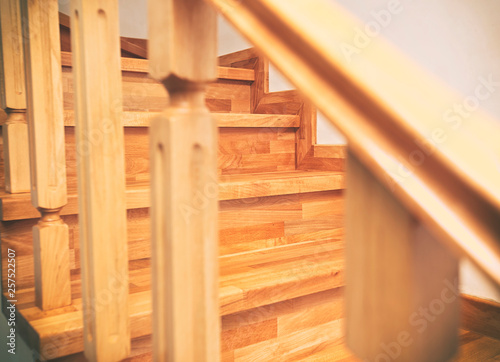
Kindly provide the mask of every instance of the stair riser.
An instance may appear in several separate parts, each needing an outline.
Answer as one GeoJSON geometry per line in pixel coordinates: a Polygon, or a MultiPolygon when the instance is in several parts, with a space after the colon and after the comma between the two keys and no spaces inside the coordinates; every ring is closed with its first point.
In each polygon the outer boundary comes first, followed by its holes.
{"type": "Polygon", "coordinates": [[[222,361],[272,361],[277,360],[298,361],[312,352],[321,350],[327,346],[336,343],[340,335],[342,327],[338,320],[343,317],[342,288],[338,288],[256,308],[222,317],[222,332],[221,339],[222,361]]]}
{"type": "MultiPolygon", "coordinates": [[[[238,128],[220,128],[219,135],[218,170],[219,175],[247,174],[265,172],[288,171],[294,170],[295,156],[295,128],[256,127],[248,128],[236,127],[238,128]]],[[[127,198],[127,208],[137,208],[149,206],[149,202],[145,202],[143,198],[150,199],[146,192],[149,188],[149,136],[147,127],[125,127],[124,133],[125,147],[125,161],[126,181],[128,185],[143,185],[141,190],[127,198]]],[[[63,216],[77,213],[77,204],[76,195],[77,183],[76,160],[77,152],[86,152],[88,148],[84,145],[77,148],[75,142],[75,130],[73,126],[66,126],[65,131],[66,177],[68,193],[68,205],[62,211],[63,216]]],[[[17,199],[14,209],[6,205],[15,200],[3,200],[2,213],[3,220],[15,220],[39,217],[39,213],[31,206],[29,193],[25,193],[23,199],[17,199]]],[[[2,171],[0,179],[0,188],[4,187],[4,176],[2,171]]],[[[97,134],[90,142],[98,142],[102,138],[97,134]]],[[[0,170],[3,165],[3,157],[0,161],[0,170]]],[[[0,156],[2,153],[2,144],[0,144],[0,156]]]]}
{"type": "MultiPolygon", "coordinates": [[[[293,170],[295,166],[295,128],[222,128],[219,132],[218,174],[239,174],[293,170]]],[[[127,182],[149,182],[149,136],[147,127],[126,127],[124,132],[125,138],[125,168],[127,182]]],[[[76,163],[77,152],[86,152],[86,146],[81,146],[76,149],[74,127],[65,127],[66,149],[66,171],[68,188],[75,190],[77,186],[76,163]]],[[[97,133],[94,140],[88,142],[97,142],[101,139],[97,133]]]]}
{"type": "MultiPolygon", "coordinates": [[[[168,105],[168,95],[163,85],[150,78],[147,73],[122,71],[122,76],[123,110],[126,111],[156,112],[164,110],[168,105]]],[[[245,81],[227,80],[220,79],[215,83],[210,84],[207,88],[207,106],[213,112],[225,112],[250,113],[250,82],[245,81]]],[[[64,109],[74,109],[74,93],[72,67],[63,67],[62,70],[64,109]]],[[[121,106],[117,101],[116,105],[109,106],[121,106]]]]}
{"type": "MultiPolygon", "coordinates": [[[[222,316],[221,332],[221,361],[276,360],[285,356],[287,361],[298,361],[312,352],[318,352],[338,342],[342,331],[342,325],[339,319],[343,318],[343,304],[342,300],[343,288],[337,288],[248,310],[243,312],[222,316]]],[[[147,329],[141,329],[132,341],[132,347],[131,358],[125,361],[146,361],[152,359],[151,351],[152,341],[147,329]]],[[[65,340],[65,350],[58,349],[61,340],[51,340],[43,341],[44,346],[54,346],[45,350],[45,357],[50,357],[80,350],[84,347],[77,342],[81,337],[69,334],[65,340]]],[[[81,360],[82,352],[62,358],[57,362],[81,360]]]]}
{"type": "MultiPolygon", "coordinates": [[[[220,254],[224,255],[316,240],[330,239],[335,240],[341,239],[343,235],[343,191],[326,191],[320,192],[224,201],[220,201],[219,224],[220,254]]],[[[6,257],[8,247],[16,251],[16,267],[18,271],[16,283],[17,289],[21,290],[34,287],[32,228],[39,221],[36,219],[5,222],[0,223],[2,258],[6,257]]],[[[146,259],[151,257],[150,234],[150,224],[148,208],[128,210],[128,239],[129,261],[146,259]]],[[[70,256],[72,274],[78,273],[80,267],[79,228],[77,214],[62,217],[69,228],[70,256]]],[[[34,298],[31,292],[20,299],[27,304],[34,298]]],[[[8,263],[3,262],[3,285],[6,285],[6,268],[8,263]]],[[[73,288],[73,297],[80,296],[80,290],[73,288]]]]}

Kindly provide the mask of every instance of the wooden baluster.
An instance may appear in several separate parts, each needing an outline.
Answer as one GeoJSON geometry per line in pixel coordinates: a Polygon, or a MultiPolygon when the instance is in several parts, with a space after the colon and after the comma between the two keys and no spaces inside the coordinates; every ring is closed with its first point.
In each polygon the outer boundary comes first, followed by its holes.
{"type": "Polygon", "coordinates": [[[26,100],[24,63],[20,9],[19,0],[5,0],[0,2],[0,24],[2,51],[0,70],[1,74],[0,81],[1,108],[7,113],[8,117],[3,127],[5,173],[5,188],[7,192],[14,193],[29,192],[30,188],[29,162],[28,129],[26,118],[26,100]]]}
{"type": "Polygon", "coordinates": [[[459,304],[458,281],[458,260],[450,251],[431,236],[422,226],[397,200],[389,191],[384,188],[355,156],[349,153],[347,174],[346,267],[346,302],[347,342],[350,348],[362,358],[372,361],[411,361],[420,362],[445,361],[454,355],[458,346],[459,304]]]}
{"type": "Polygon", "coordinates": [[[33,229],[34,244],[36,304],[42,309],[49,309],[61,307],[71,303],[71,293],[68,227],[58,215],[67,202],[65,156],[65,144],[63,119],[62,82],[58,14],[58,4],[56,0],[44,0],[36,1],[22,0],[21,8],[23,22],[24,50],[26,69],[27,97],[32,203],[41,213],[41,219],[33,229]]]}
{"type": "Polygon", "coordinates": [[[73,68],[75,83],[75,114],[78,172],[79,217],[82,275],[82,296],[83,302],[85,355],[90,361],[116,361],[127,357],[130,351],[130,327],[128,309],[128,259],[126,214],[124,133],[122,117],[122,85],[119,42],[118,1],[82,0],[72,0],[71,5],[71,39],[73,54],[73,68]]]}
{"type": "Polygon", "coordinates": [[[207,83],[216,79],[216,15],[206,2],[199,0],[151,0],[149,7],[149,40],[150,72],[153,77],[163,83],[170,95],[170,107],[152,122],[150,133],[150,146],[152,190],[153,294],[153,348],[155,361],[219,361],[220,322],[218,296],[218,246],[217,223],[218,196],[217,175],[217,147],[218,131],[216,123],[205,106],[204,91],[207,83]]]}

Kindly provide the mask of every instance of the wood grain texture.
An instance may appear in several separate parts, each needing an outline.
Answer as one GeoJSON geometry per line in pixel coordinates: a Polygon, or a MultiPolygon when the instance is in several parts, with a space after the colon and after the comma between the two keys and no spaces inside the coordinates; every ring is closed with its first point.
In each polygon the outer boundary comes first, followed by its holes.
{"type": "Polygon", "coordinates": [[[258,106],[260,101],[264,96],[265,94],[269,93],[269,61],[264,57],[254,48],[250,48],[218,57],[220,66],[221,65],[239,68],[244,68],[253,69],[255,73],[255,80],[251,87],[251,108],[252,112],[256,112],[258,106]]]}
{"type": "MultiPolygon", "coordinates": [[[[213,115],[217,122],[217,127],[222,128],[299,128],[300,117],[293,115],[272,115],[260,114],[238,113],[217,113],[213,115]]],[[[152,118],[159,115],[159,112],[149,112],[141,111],[139,112],[123,112],[123,119],[124,127],[149,127],[152,118]]],[[[70,127],[75,125],[74,120],[74,110],[64,110],[64,122],[65,126],[70,127]]]]}
{"type": "MultiPolygon", "coordinates": [[[[314,241],[326,241],[339,242],[343,237],[343,198],[342,191],[326,191],[292,195],[253,198],[220,202],[219,223],[219,251],[221,255],[314,241]]],[[[30,242],[31,230],[36,225],[37,219],[4,222],[0,223],[0,232],[2,236],[2,255],[6,255],[7,247],[17,251],[17,267],[20,276],[16,281],[19,290],[32,290],[34,283],[33,247],[30,242]]],[[[151,257],[151,252],[149,232],[150,228],[149,213],[148,209],[130,209],[127,214],[128,260],[133,261],[151,257]]],[[[79,278],[81,265],[80,231],[76,214],[62,217],[69,229],[69,256],[72,279],[79,278]]],[[[81,294],[73,282],[72,298],[80,298],[81,294]]],[[[24,303],[30,303],[31,299],[24,295],[22,299],[24,303]]],[[[4,269],[4,284],[7,280],[5,276],[7,263],[3,263],[4,269]]]]}
{"type": "Polygon", "coordinates": [[[459,311],[458,272],[458,259],[451,251],[437,241],[374,177],[353,155],[348,154],[346,213],[346,295],[347,344],[360,358],[372,360],[384,356],[422,362],[443,361],[453,357],[458,346],[459,311]]]}
{"type": "Polygon", "coordinates": [[[496,135],[500,133],[499,123],[478,110],[466,123],[458,116],[443,127],[443,111],[455,103],[462,104],[463,98],[420,69],[385,41],[380,41],[367,53],[353,61],[338,44],[352,44],[352,30],[362,25],[340,6],[324,0],[311,2],[280,0],[239,1],[235,0],[209,0],[241,32],[268,57],[271,62],[325,114],[346,138],[353,151],[387,187],[393,189],[396,196],[413,214],[418,215],[441,241],[459,249],[466,255],[496,283],[500,285],[500,237],[497,221],[500,217],[500,174],[498,170],[498,156],[500,152],[496,135]],[[461,207],[449,208],[457,199],[461,200],[461,207]]]}
{"type": "MultiPolygon", "coordinates": [[[[345,189],[344,173],[311,172],[307,171],[284,171],[280,172],[249,174],[227,174],[219,177],[219,197],[223,200],[269,196],[288,194],[345,189]],[[292,189],[288,189],[288,184],[293,185],[292,189]],[[275,180],[277,184],[273,185],[275,180]]],[[[0,220],[7,221],[37,218],[39,214],[31,205],[29,196],[22,194],[9,194],[0,192],[0,220]]],[[[125,194],[126,208],[131,209],[150,207],[150,193],[147,181],[141,180],[135,181],[128,181],[125,194]]],[[[77,192],[73,188],[68,195],[68,204],[61,210],[60,215],[72,215],[78,213],[78,199],[77,192]]],[[[126,167],[133,167],[133,160],[132,164],[126,167]]]]}
{"type": "Polygon", "coordinates": [[[296,90],[287,90],[283,91],[268,93],[264,94],[260,100],[258,105],[255,110],[255,113],[272,114],[292,114],[297,115],[300,111],[303,104],[303,98],[300,93],[296,90]]]}
{"type": "MultiPolygon", "coordinates": [[[[344,338],[340,337],[336,333],[334,338],[325,343],[324,339],[320,337],[330,333],[342,326],[342,321],[340,321],[340,327],[338,323],[325,323],[319,328],[310,329],[308,332],[313,333],[318,337],[313,343],[316,347],[309,353],[300,353],[299,350],[307,350],[310,345],[303,345],[294,353],[288,356],[283,360],[287,361],[328,362],[332,361],[345,362],[361,362],[361,360],[353,355],[346,346],[344,338]]],[[[460,340],[461,347],[457,357],[451,360],[451,362],[468,362],[473,361],[496,362],[500,359],[500,345],[498,340],[488,338],[472,332],[465,331],[461,331],[460,340]]],[[[131,362],[150,362],[152,359],[151,348],[152,342],[150,336],[135,338],[132,342],[132,352],[130,357],[124,361],[131,362]]],[[[261,338],[270,332],[270,327],[262,328],[267,324],[258,324],[242,330],[249,331],[241,339],[237,339],[237,343],[245,344],[244,340],[253,342],[253,338],[261,338]]],[[[84,356],[78,354],[54,360],[56,362],[85,362],[84,356]]],[[[221,361],[233,362],[235,357],[236,350],[230,350],[222,353],[221,361]]],[[[275,343],[274,347],[278,349],[285,344],[286,339],[281,337],[281,343],[275,343]]],[[[220,342],[224,344],[225,341],[235,343],[227,337],[222,337],[220,342]]],[[[245,354],[239,354],[240,360],[247,360],[245,354]]],[[[271,356],[271,359],[265,359],[262,361],[271,361],[276,359],[271,356]]]]}
{"type": "Polygon", "coordinates": [[[296,168],[294,166],[295,154],[295,145],[294,141],[295,129],[287,128],[226,128],[219,131],[219,143],[218,172],[223,175],[236,174],[250,174],[268,172],[292,171],[296,168]]]}
{"type": "Polygon", "coordinates": [[[69,236],[68,225],[57,215],[46,214],[33,228],[33,241],[34,271],[36,303],[42,310],[48,310],[57,308],[71,304],[71,288],[69,274],[70,269],[69,236]]]}
{"type": "Polygon", "coordinates": [[[500,359],[500,340],[489,338],[473,332],[462,330],[460,334],[460,349],[457,356],[451,362],[455,362],[484,361],[489,362],[498,362],[500,359]]]}
{"type": "MultiPolygon", "coordinates": [[[[326,342],[324,337],[329,334],[328,330],[333,327],[338,329],[342,324],[336,323],[328,323],[334,318],[341,314],[342,306],[341,287],[323,292],[313,294],[277,303],[222,317],[221,350],[221,361],[235,361],[235,354],[239,354],[239,360],[246,360],[250,357],[240,352],[246,348],[258,343],[266,341],[273,343],[277,349],[292,348],[293,344],[286,343],[294,336],[294,332],[277,334],[277,331],[282,322],[300,315],[305,315],[309,317],[307,323],[303,323],[296,329],[303,331],[302,337],[309,333],[309,343],[297,347],[294,352],[289,351],[290,355],[285,361],[303,360],[307,356],[313,356],[328,351],[330,347],[338,345],[339,341],[336,339],[326,342]],[[328,310],[326,314],[320,315],[320,312],[328,310]]],[[[152,340],[150,335],[133,339],[131,355],[125,361],[135,362],[152,361],[152,340]]],[[[58,362],[71,361],[85,361],[80,353],[53,360],[58,362]]]]}
{"type": "Polygon", "coordinates": [[[316,133],[317,111],[314,105],[308,101],[304,101],[299,112],[301,123],[296,135],[296,168],[299,169],[301,164],[308,155],[309,153],[313,152],[313,145],[316,144],[316,133]]]}
{"type": "Polygon", "coordinates": [[[122,122],[122,96],[119,45],[118,2],[110,2],[74,0],[71,4],[72,41],[75,84],[75,100],[76,142],[78,162],[78,184],[81,262],[82,266],[84,332],[85,356],[91,360],[120,360],[128,356],[130,349],[131,326],[127,317],[129,307],[126,209],[124,155],[124,136],[122,122]]]}
{"type": "Polygon", "coordinates": [[[43,5],[25,1],[22,6],[23,16],[30,25],[25,27],[25,49],[27,80],[28,119],[30,135],[30,154],[33,204],[35,208],[56,209],[63,207],[66,202],[66,177],[65,164],[64,133],[62,107],[62,86],[59,41],[57,2],[47,1],[43,5]]]}
{"type": "MultiPolygon", "coordinates": [[[[332,290],[343,284],[342,244],[325,241],[301,243],[280,248],[240,254],[220,258],[220,270],[221,274],[219,288],[221,315],[233,315],[225,321],[226,326],[222,330],[235,330],[239,325],[245,327],[257,318],[264,320],[278,318],[278,326],[282,325],[282,336],[287,335],[289,322],[299,315],[305,315],[307,309],[333,300],[335,308],[331,313],[338,313],[339,303],[338,294],[332,290]],[[240,315],[234,315],[244,310],[248,310],[240,315]]],[[[46,358],[54,358],[83,351],[83,320],[80,279],[78,272],[73,277],[73,304],[66,307],[44,312],[33,305],[33,289],[20,290],[19,294],[24,303],[18,306],[22,313],[18,318],[29,320],[32,327],[39,337],[28,342],[46,358]],[[40,345],[36,345],[38,338],[40,345]]],[[[151,334],[151,280],[149,276],[151,272],[149,261],[138,260],[130,262],[130,296],[129,311],[132,339],[151,334]]],[[[326,319],[333,318],[336,314],[323,318],[318,314],[313,314],[303,321],[302,328],[315,327],[326,319]]],[[[255,329],[249,341],[255,340],[260,331],[255,329]]],[[[239,337],[227,335],[235,344],[239,337]]]]}
{"type": "Polygon", "coordinates": [[[219,248],[222,255],[274,247],[316,240],[325,240],[338,241],[343,238],[343,196],[341,191],[327,191],[283,196],[261,197],[248,199],[224,201],[220,202],[219,225],[219,233],[220,239],[219,248]]]}
{"type": "MultiPolygon", "coordinates": [[[[215,81],[217,74],[216,12],[203,0],[156,0],[149,3],[149,74],[164,85],[169,94],[170,101],[169,108],[152,121],[150,136],[151,180],[152,260],[153,341],[153,358],[158,361],[215,362],[220,360],[218,304],[218,246],[217,223],[218,194],[217,179],[217,122],[211,116],[205,102],[206,83],[215,81]]],[[[215,84],[213,89],[213,98],[219,99],[222,88],[215,84]]]]}
{"type": "Polygon", "coordinates": [[[303,173],[299,171],[290,171],[288,172],[281,172],[257,174],[221,176],[220,200],[278,195],[284,195],[320,191],[344,189],[344,173],[325,173],[317,172],[303,173]]]}
{"type": "MultiPolygon", "coordinates": [[[[252,82],[255,80],[255,72],[251,70],[243,68],[217,67],[216,77],[222,79],[239,81],[252,82]]],[[[137,73],[148,73],[149,61],[145,59],[126,58],[122,56],[121,62],[123,71],[137,73]]],[[[72,67],[71,53],[64,51],[61,53],[62,65],[68,67],[72,67]]]]}
{"type": "Polygon", "coordinates": [[[345,171],[345,146],[341,145],[321,145],[315,144],[302,160],[301,164],[297,168],[303,170],[345,171]]]}
{"type": "Polygon", "coordinates": [[[0,3],[0,26],[1,40],[0,59],[0,101],[1,107],[8,115],[6,122],[2,124],[4,144],[5,178],[5,188],[7,192],[12,193],[30,192],[30,177],[28,143],[28,128],[26,118],[26,99],[23,42],[22,37],[21,18],[19,1],[7,0],[0,3]]]}
{"type": "Polygon", "coordinates": [[[12,0],[1,1],[0,8],[0,27],[2,48],[0,56],[2,77],[0,83],[0,100],[1,108],[5,110],[6,108],[22,110],[26,110],[26,98],[24,60],[23,47],[23,41],[20,2],[12,0]]]}
{"type": "Polygon", "coordinates": [[[23,21],[24,49],[26,68],[29,144],[32,205],[40,211],[41,219],[33,229],[34,259],[37,272],[35,276],[36,304],[43,310],[61,307],[71,303],[68,234],[68,228],[59,216],[61,210],[67,203],[64,130],[62,112],[62,86],[57,1],[47,0],[39,2],[23,1],[21,7],[23,21]]]}
{"type": "MultiPolygon", "coordinates": [[[[132,62],[143,61],[138,59],[121,58],[122,70],[122,85],[123,103],[124,111],[143,112],[158,112],[163,110],[168,104],[168,95],[164,88],[161,84],[150,77],[145,71],[147,68],[147,64],[128,64],[132,62]]],[[[250,113],[250,85],[251,81],[237,79],[247,77],[238,77],[236,73],[241,71],[249,73],[253,78],[253,70],[230,68],[232,72],[223,72],[228,74],[221,74],[217,82],[209,85],[207,89],[206,98],[207,105],[212,112],[250,113]]],[[[64,108],[68,110],[74,110],[74,93],[72,68],[64,63],[65,57],[72,54],[63,52],[63,74],[64,108]]]]}
{"type": "Polygon", "coordinates": [[[25,110],[21,112],[14,112],[8,109],[8,117],[6,121],[2,126],[2,132],[4,151],[3,157],[5,165],[4,166],[5,188],[6,192],[11,193],[25,193],[30,191],[30,181],[29,148],[28,127],[25,110]]]}
{"type": "Polygon", "coordinates": [[[462,295],[461,302],[462,328],[495,339],[500,340],[500,305],[495,302],[482,299],[468,295],[462,295]]]}

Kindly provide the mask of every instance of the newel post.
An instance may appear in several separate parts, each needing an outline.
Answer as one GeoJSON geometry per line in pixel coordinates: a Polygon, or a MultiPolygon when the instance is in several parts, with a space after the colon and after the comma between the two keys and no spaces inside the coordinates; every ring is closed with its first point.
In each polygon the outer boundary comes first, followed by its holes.
{"type": "Polygon", "coordinates": [[[122,85],[118,12],[118,0],[71,0],[71,35],[74,83],[75,87],[75,116],[77,156],[80,238],[85,357],[92,361],[118,361],[128,357],[130,350],[130,328],[128,304],[128,261],[124,137],[122,114],[122,85]]]}
{"type": "Polygon", "coordinates": [[[60,49],[58,4],[56,0],[21,0],[24,40],[24,53],[26,65],[27,103],[28,113],[32,204],[41,212],[41,218],[33,230],[36,304],[42,309],[52,309],[71,304],[71,288],[69,254],[69,236],[68,227],[60,217],[60,212],[67,202],[64,125],[63,120],[63,99],[60,49]]]}
{"type": "Polygon", "coordinates": [[[218,246],[217,223],[218,197],[217,172],[217,145],[218,131],[216,123],[205,106],[204,92],[207,84],[216,79],[216,13],[206,2],[201,0],[150,0],[149,5],[149,38],[150,73],[153,77],[163,83],[170,95],[170,107],[153,121],[150,130],[150,142],[152,197],[153,297],[153,325],[154,357],[156,361],[178,361],[186,362],[219,361],[220,322],[218,296],[218,246]]]}
{"type": "Polygon", "coordinates": [[[346,236],[346,303],[347,345],[363,360],[381,362],[388,361],[437,362],[448,360],[456,353],[458,346],[459,308],[458,275],[458,259],[451,251],[432,236],[413,215],[408,212],[389,190],[385,188],[356,156],[349,152],[347,170],[346,236]]]}

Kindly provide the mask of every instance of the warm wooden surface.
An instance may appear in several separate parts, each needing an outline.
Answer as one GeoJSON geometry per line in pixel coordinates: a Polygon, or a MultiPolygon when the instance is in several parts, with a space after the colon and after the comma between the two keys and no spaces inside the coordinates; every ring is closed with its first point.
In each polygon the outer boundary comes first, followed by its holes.
{"type": "Polygon", "coordinates": [[[459,311],[458,270],[458,258],[427,231],[361,163],[356,157],[349,153],[347,163],[346,234],[346,337],[348,346],[361,358],[371,360],[388,353],[384,346],[390,346],[391,353],[402,360],[420,362],[445,361],[454,355],[458,346],[459,311]]]}
{"type": "MultiPolygon", "coordinates": [[[[124,111],[145,112],[149,111],[158,112],[163,110],[168,104],[168,95],[163,86],[147,74],[148,64],[146,60],[126,58],[122,58],[122,81],[123,107],[124,111]]],[[[250,113],[250,94],[254,71],[248,69],[228,68],[227,71],[222,69],[219,73],[218,81],[207,86],[206,102],[211,112],[221,112],[250,113]]],[[[70,58],[71,54],[62,52],[63,68],[64,109],[74,109],[74,93],[72,69],[69,63],[65,62],[65,58],[70,58]]]]}
{"type": "Polygon", "coordinates": [[[28,129],[25,110],[18,112],[10,111],[7,120],[2,126],[2,134],[4,146],[4,159],[5,165],[4,169],[5,183],[5,190],[10,193],[25,193],[30,191],[30,179],[28,129]]]}
{"type": "Polygon", "coordinates": [[[305,101],[302,105],[299,114],[301,122],[300,127],[296,135],[296,168],[299,169],[302,163],[313,150],[312,149],[313,145],[316,144],[316,133],[317,129],[316,125],[317,119],[317,111],[315,106],[310,101],[305,101]]]}
{"type": "MultiPolygon", "coordinates": [[[[238,113],[216,113],[212,116],[217,120],[217,126],[221,128],[261,128],[265,127],[278,128],[295,128],[299,127],[300,117],[293,115],[272,115],[260,114],[238,113]]],[[[153,117],[158,116],[160,112],[123,112],[123,123],[124,127],[149,127],[153,117]]],[[[74,126],[74,111],[70,110],[64,110],[64,122],[65,126],[74,126]]]]}
{"type": "Polygon", "coordinates": [[[219,224],[219,246],[220,254],[224,255],[315,240],[340,240],[343,236],[343,191],[326,191],[309,193],[236,200],[231,200],[220,202],[219,224]]]}
{"type": "Polygon", "coordinates": [[[321,145],[315,144],[306,156],[302,161],[298,168],[304,170],[321,170],[325,171],[329,170],[334,171],[345,171],[345,145],[321,145]]]}
{"type": "MultiPolygon", "coordinates": [[[[339,172],[284,171],[280,172],[253,174],[237,174],[220,176],[219,193],[221,200],[226,200],[278,195],[344,189],[344,173],[339,172]]],[[[38,212],[31,207],[29,196],[21,194],[15,195],[0,192],[1,206],[1,220],[7,221],[12,220],[29,219],[38,217],[38,212]]],[[[145,208],[150,206],[148,182],[137,181],[128,183],[126,193],[126,205],[127,209],[145,208]]],[[[74,189],[68,192],[68,204],[61,210],[61,215],[69,215],[78,213],[77,197],[76,190],[74,189]]]]}
{"type": "MultiPolygon", "coordinates": [[[[247,69],[241,68],[221,67],[217,67],[216,77],[221,79],[251,82],[255,80],[254,71],[247,69]]],[[[121,57],[121,68],[123,71],[137,73],[148,73],[148,69],[149,65],[148,60],[144,59],[138,59],[121,57]]],[[[72,67],[71,53],[62,51],[61,55],[62,61],[62,65],[66,67],[72,67]]]]}
{"type": "MultiPolygon", "coordinates": [[[[280,360],[290,362],[294,361],[323,362],[337,361],[344,362],[362,362],[354,356],[345,345],[344,337],[340,336],[343,321],[339,320],[331,323],[324,323],[314,327],[302,330],[289,336],[270,339],[268,343],[262,344],[265,350],[262,354],[269,358],[258,359],[261,361],[273,361],[282,356],[280,360]],[[294,348],[296,344],[300,344],[300,348],[294,348]],[[278,351],[279,355],[275,353],[269,351],[278,351]]],[[[450,361],[455,362],[469,362],[473,361],[496,362],[500,357],[500,342],[463,329],[460,333],[460,349],[457,356],[450,361]]],[[[266,319],[261,323],[256,323],[248,328],[242,328],[227,336],[222,336],[221,343],[226,343],[237,346],[244,345],[244,346],[233,351],[223,352],[222,361],[227,362],[235,361],[238,355],[238,361],[254,358],[255,354],[247,356],[246,351],[251,351],[251,345],[244,344],[273,336],[277,327],[272,323],[267,323],[266,319]]],[[[150,336],[137,338],[132,341],[132,350],[131,355],[125,362],[147,362],[152,361],[151,347],[152,343],[150,336]]],[[[55,360],[54,362],[87,362],[81,354],[78,354],[55,360]]],[[[328,306],[329,315],[323,313],[321,319],[326,320],[339,310],[333,299],[328,306]]]]}
{"type": "Polygon", "coordinates": [[[217,171],[218,135],[217,121],[212,117],[205,101],[206,85],[217,79],[217,18],[214,9],[202,0],[152,0],[149,4],[149,39],[148,46],[150,75],[164,85],[169,94],[170,102],[169,107],[152,121],[150,133],[151,185],[153,340],[153,354],[156,361],[216,362],[220,361],[220,321],[218,317],[218,235],[217,231],[218,199],[217,171]]]}
{"type": "MultiPolygon", "coordinates": [[[[147,39],[141,39],[124,37],[120,37],[120,41],[121,55],[124,57],[140,58],[145,59],[147,58],[147,39]]],[[[59,20],[61,35],[61,46],[62,50],[70,52],[71,50],[70,17],[67,15],[60,12],[59,15],[59,20]]]]}
{"type": "Polygon", "coordinates": [[[251,48],[224,55],[219,57],[219,65],[240,68],[254,69],[255,75],[255,80],[251,87],[251,111],[255,112],[261,99],[263,98],[265,94],[269,93],[269,63],[267,59],[259,54],[255,48],[251,48]]]}
{"type": "Polygon", "coordinates": [[[0,17],[1,22],[0,25],[2,44],[1,68],[2,76],[0,83],[0,101],[2,110],[8,108],[21,110],[26,109],[26,100],[25,77],[24,63],[23,38],[21,19],[21,11],[19,1],[7,0],[1,2],[0,7],[1,12],[0,17]]]}
{"type": "Polygon", "coordinates": [[[122,120],[122,80],[120,68],[118,2],[102,2],[98,0],[73,0],[71,4],[72,42],[75,85],[75,106],[76,140],[78,164],[78,184],[81,263],[83,291],[83,310],[85,355],[90,360],[117,361],[126,357],[130,351],[130,336],[131,326],[127,317],[129,301],[128,284],[128,266],[125,182],[124,139],[122,120]]]}
{"type": "Polygon", "coordinates": [[[290,171],[288,172],[277,172],[261,174],[236,175],[225,175],[221,176],[221,180],[222,186],[220,190],[220,200],[226,200],[244,198],[278,195],[297,194],[308,192],[344,189],[344,173],[338,172],[310,172],[290,171]]]}
{"type": "Polygon", "coordinates": [[[6,111],[8,117],[2,127],[2,135],[4,143],[5,179],[5,188],[7,192],[16,193],[29,192],[30,188],[28,141],[28,128],[26,118],[26,101],[25,78],[23,46],[20,8],[19,1],[10,0],[0,2],[0,26],[2,50],[0,60],[0,98],[1,108],[6,111]]]}
{"type": "Polygon", "coordinates": [[[35,2],[25,1],[21,4],[24,33],[24,49],[26,68],[28,121],[29,127],[29,143],[31,187],[31,203],[41,214],[41,218],[33,230],[34,255],[35,267],[35,287],[38,307],[45,310],[61,307],[71,303],[68,233],[68,227],[59,216],[61,209],[67,204],[64,126],[62,110],[62,83],[57,3],[55,0],[35,2]]]}
{"type": "Polygon", "coordinates": [[[497,221],[500,217],[500,174],[498,170],[498,135],[500,131],[499,123],[477,110],[464,123],[463,118],[450,116],[443,125],[443,111],[455,103],[463,105],[464,99],[420,69],[383,40],[375,42],[362,55],[347,56],[341,44],[351,45],[353,30],[362,25],[339,6],[324,0],[305,2],[298,0],[260,0],[243,2],[236,0],[211,0],[218,10],[255,45],[334,123],[347,139],[353,151],[387,187],[393,189],[395,194],[412,213],[419,216],[441,241],[458,248],[491,277],[496,283],[500,285],[500,237],[497,221]],[[449,208],[459,198],[460,206],[449,208]]]}
{"type": "Polygon", "coordinates": [[[258,105],[256,106],[255,113],[272,114],[299,114],[304,101],[303,96],[296,90],[285,90],[287,91],[282,91],[263,94],[259,101],[258,105]]]}
{"type": "Polygon", "coordinates": [[[29,23],[25,36],[25,52],[27,72],[27,80],[28,119],[30,130],[30,154],[33,204],[35,208],[60,209],[66,204],[66,182],[64,138],[61,66],[59,44],[58,14],[57,9],[57,2],[49,0],[42,4],[23,3],[23,13],[29,23]]]}
{"type": "Polygon", "coordinates": [[[495,302],[482,299],[468,295],[462,295],[461,305],[462,321],[462,328],[496,339],[500,341],[500,304],[495,302]]]}
{"type": "MultiPolygon", "coordinates": [[[[278,332],[284,335],[293,334],[295,325],[299,322],[302,328],[313,327],[323,321],[334,320],[339,313],[338,306],[321,319],[321,309],[312,314],[305,313],[308,308],[321,303],[325,298],[329,300],[337,295],[331,290],[343,284],[342,242],[324,241],[308,242],[255,252],[237,254],[220,258],[220,281],[219,294],[221,315],[229,316],[223,322],[223,335],[236,343],[234,332],[229,331],[242,327],[241,333],[245,333],[245,325],[253,324],[255,318],[274,319],[288,309],[291,315],[282,317],[278,332]],[[307,296],[315,293],[326,293],[325,295],[307,296]],[[248,311],[240,315],[233,314],[241,311],[248,311]],[[305,297],[303,301],[294,299],[305,297]],[[271,307],[261,307],[270,303],[271,307]]],[[[52,358],[78,352],[83,350],[80,278],[78,274],[73,274],[73,305],[49,312],[42,312],[33,306],[33,292],[29,289],[20,292],[20,298],[25,302],[19,308],[40,336],[41,350],[48,357],[52,358]],[[63,345],[54,343],[62,338],[66,341],[63,345]]],[[[150,268],[149,261],[143,259],[130,263],[130,294],[129,314],[131,318],[132,338],[151,334],[151,315],[150,268]]],[[[226,344],[222,349],[231,350],[230,345],[226,344]]],[[[258,336],[254,335],[248,341],[257,340],[258,336]]]]}
{"type": "MultiPolygon", "coordinates": [[[[326,191],[295,195],[288,195],[225,201],[220,202],[219,223],[219,254],[225,255],[295,244],[311,241],[337,241],[343,239],[343,191],[326,191]]],[[[37,219],[2,222],[0,231],[2,238],[2,255],[6,255],[7,247],[16,250],[16,263],[20,277],[16,279],[17,289],[32,290],[34,283],[33,247],[31,243],[31,231],[37,219]]],[[[149,232],[150,228],[149,209],[134,209],[127,212],[128,260],[138,260],[151,257],[151,252],[149,232]]],[[[62,217],[69,228],[70,266],[72,273],[79,277],[81,265],[80,232],[77,214],[62,217]]],[[[7,264],[3,263],[4,287],[7,281],[7,264]]]]}

